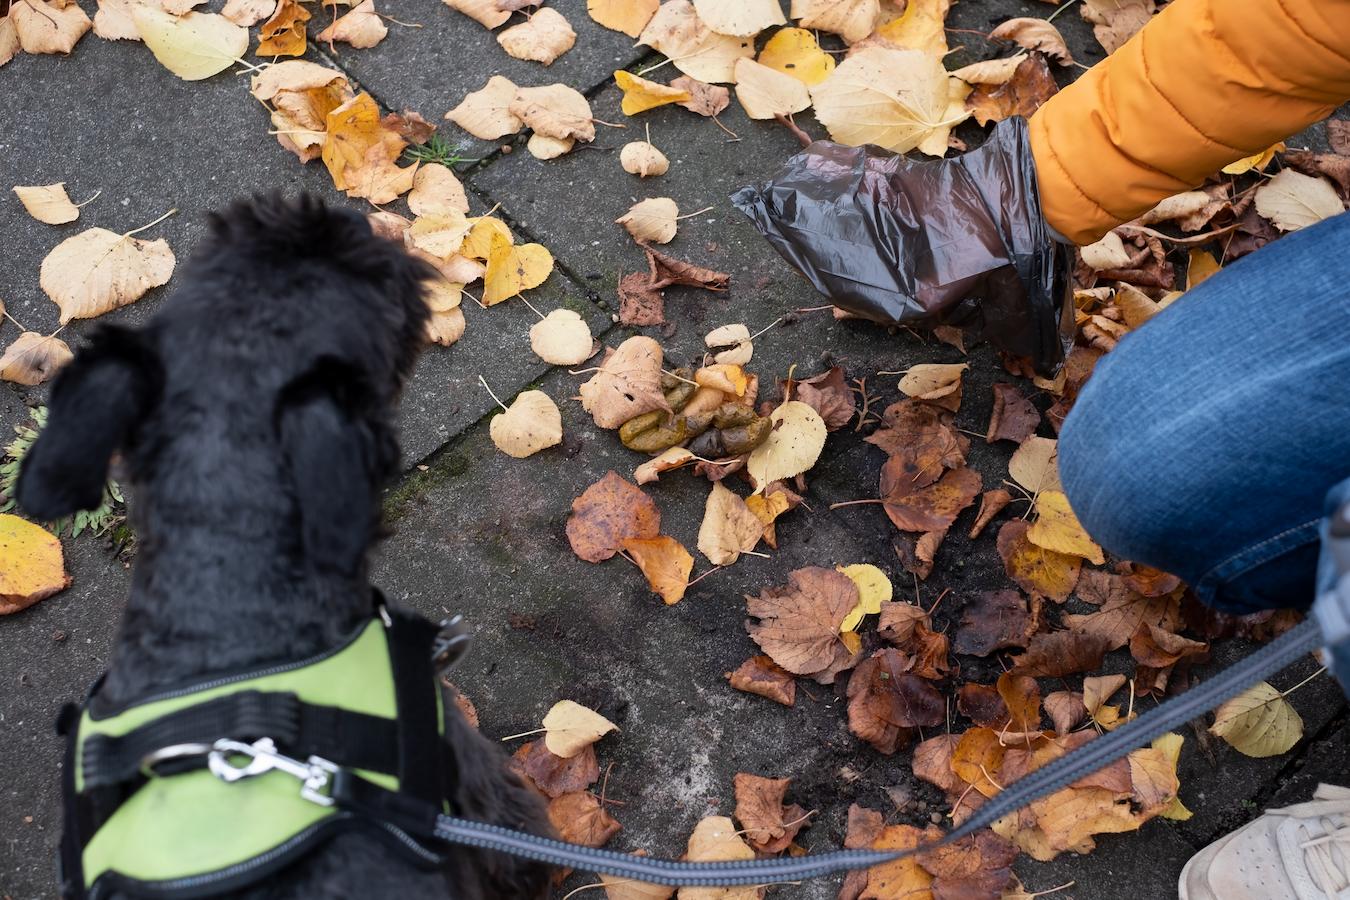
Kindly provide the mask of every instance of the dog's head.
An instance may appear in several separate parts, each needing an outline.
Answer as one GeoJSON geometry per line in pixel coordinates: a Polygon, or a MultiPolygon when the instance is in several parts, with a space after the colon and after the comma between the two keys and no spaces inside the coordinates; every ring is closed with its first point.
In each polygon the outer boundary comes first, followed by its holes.
{"type": "MultiPolygon", "coordinates": [[[[298,199],[256,198],[210,218],[211,235],[184,271],[178,291],[142,330],[104,326],[58,377],[52,390],[48,425],[24,462],[17,494],[23,509],[45,521],[98,505],[113,454],[122,454],[130,480],[148,494],[177,492],[183,504],[219,502],[225,492],[236,492],[241,505],[262,491],[283,497],[288,515],[297,516],[307,549],[323,563],[346,569],[360,559],[378,516],[378,491],[400,460],[392,412],[424,340],[427,312],[422,290],[433,271],[392,242],[375,235],[364,217],[303,196],[298,199]]],[[[260,517],[277,511],[276,504],[256,510],[260,517]]]]}

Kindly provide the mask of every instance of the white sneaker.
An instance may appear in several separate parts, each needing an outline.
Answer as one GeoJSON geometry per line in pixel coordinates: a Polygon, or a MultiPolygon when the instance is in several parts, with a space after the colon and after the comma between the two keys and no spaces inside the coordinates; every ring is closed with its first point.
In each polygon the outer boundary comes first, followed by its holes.
{"type": "Polygon", "coordinates": [[[1209,845],[1190,860],[1179,878],[1179,900],[1350,900],[1350,788],[1320,784],[1312,801],[1268,812],[1247,825],[1209,845]]]}

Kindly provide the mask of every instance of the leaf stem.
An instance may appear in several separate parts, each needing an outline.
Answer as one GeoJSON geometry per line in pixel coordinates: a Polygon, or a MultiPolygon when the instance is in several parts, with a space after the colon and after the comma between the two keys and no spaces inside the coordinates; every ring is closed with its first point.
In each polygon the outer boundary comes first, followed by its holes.
{"type": "Polygon", "coordinates": [[[676,221],[692,218],[714,209],[714,206],[710,205],[694,212],[675,217],[676,221]]]}
{"type": "Polygon", "coordinates": [[[492,390],[483,377],[484,376],[478,375],[478,380],[493,399],[505,411],[509,411],[508,407],[502,402],[492,390]]]}
{"type": "Polygon", "coordinates": [[[542,727],[537,729],[532,730],[521,733],[506,736],[500,739],[503,742],[522,738],[546,732],[548,730],[542,727]]]}
{"type": "Polygon", "coordinates": [[[142,232],[158,224],[178,212],[176,208],[170,210],[155,220],[145,225],[127,232],[122,235],[123,238],[142,232]]]}

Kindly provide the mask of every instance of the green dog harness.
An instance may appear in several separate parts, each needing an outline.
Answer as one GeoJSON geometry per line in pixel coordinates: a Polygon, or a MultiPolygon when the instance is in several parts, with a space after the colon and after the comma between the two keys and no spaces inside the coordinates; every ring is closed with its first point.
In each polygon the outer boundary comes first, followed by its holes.
{"type": "Polygon", "coordinates": [[[443,740],[444,723],[434,655],[445,656],[463,640],[414,614],[379,606],[376,614],[334,649],[307,660],[209,680],[97,716],[91,708],[100,678],[81,707],[68,706],[57,728],[68,737],[65,779],[65,823],[60,860],[63,897],[96,900],[114,890],[173,900],[213,896],[250,885],[290,864],[342,830],[361,828],[379,836],[414,864],[432,869],[443,862],[444,845],[433,837],[435,815],[446,811],[454,764],[443,740]]]}

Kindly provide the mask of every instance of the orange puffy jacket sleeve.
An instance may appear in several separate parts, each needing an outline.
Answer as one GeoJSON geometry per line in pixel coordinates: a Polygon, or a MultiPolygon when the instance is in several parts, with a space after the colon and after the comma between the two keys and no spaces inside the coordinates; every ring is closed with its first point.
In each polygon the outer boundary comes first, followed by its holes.
{"type": "Polygon", "coordinates": [[[1323,118],[1350,97],[1350,0],[1175,0],[1123,46],[1045,104],[1030,119],[1031,138],[1046,219],[1063,236],[1079,244],[1092,243],[1116,225],[1135,218],[1166,197],[1194,187],[1224,165],[1258,152],[1323,118]]]}

